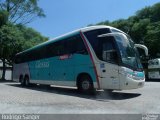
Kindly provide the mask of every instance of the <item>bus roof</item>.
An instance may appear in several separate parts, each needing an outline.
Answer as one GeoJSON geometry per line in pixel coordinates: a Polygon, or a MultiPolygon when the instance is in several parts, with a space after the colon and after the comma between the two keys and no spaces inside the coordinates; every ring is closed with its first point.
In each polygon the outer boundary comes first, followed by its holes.
{"type": "Polygon", "coordinates": [[[81,32],[85,32],[93,30],[105,28],[109,28],[109,29],[118,31],[124,33],[124,32],[120,30],[110,26],[102,25],[98,25],[96,26],[92,26],[81,28],[76,30],[62,35],[55,38],[39,44],[33,47],[18,53],[16,55],[22,54],[27,52],[31,51],[40,47],[42,47],[49,44],[59,40],[63,40],[62,39],[70,37],[80,33],[81,32]]]}

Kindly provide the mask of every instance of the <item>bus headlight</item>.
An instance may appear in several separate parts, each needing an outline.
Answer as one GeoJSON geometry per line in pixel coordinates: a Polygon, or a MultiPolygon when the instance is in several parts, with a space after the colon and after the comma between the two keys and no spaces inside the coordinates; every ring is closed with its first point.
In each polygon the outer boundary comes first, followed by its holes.
{"type": "Polygon", "coordinates": [[[140,78],[135,75],[133,75],[132,79],[136,80],[140,80],[140,78]]]}
{"type": "Polygon", "coordinates": [[[138,73],[131,73],[133,74],[129,73],[126,73],[128,78],[136,80],[143,80],[144,78],[145,77],[140,77],[136,74],[138,73]]]}
{"type": "Polygon", "coordinates": [[[135,72],[134,74],[133,72],[132,78],[135,80],[144,80],[145,79],[144,74],[145,73],[140,73],[140,76],[139,74],[138,76],[139,73],[135,72]]]}
{"type": "Polygon", "coordinates": [[[132,78],[131,79],[133,78],[132,74],[126,73],[128,78],[132,78]]]}
{"type": "Polygon", "coordinates": [[[128,69],[124,67],[122,69],[121,67],[120,74],[121,74],[126,77],[130,79],[137,80],[145,80],[145,75],[143,71],[141,72],[142,71],[138,72],[140,71],[134,71],[130,69],[128,69]]]}
{"type": "Polygon", "coordinates": [[[126,69],[128,70],[124,69],[122,69],[122,71],[120,73],[126,77],[130,78],[130,79],[134,78],[131,76],[133,75],[133,71],[131,70],[126,69]]]}

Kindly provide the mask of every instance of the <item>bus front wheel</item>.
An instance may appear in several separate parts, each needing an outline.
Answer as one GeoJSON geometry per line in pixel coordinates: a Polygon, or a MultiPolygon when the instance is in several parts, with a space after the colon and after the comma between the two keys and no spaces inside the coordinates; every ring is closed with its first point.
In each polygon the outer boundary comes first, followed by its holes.
{"type": "Polygon", "coordinates": [[[93,83],[91,79],[88,75],[84,75],[82,76],[81,76],[78,82],[78,89],[80,92],[87,93],[92,93],[94,90],[93,83]]]}

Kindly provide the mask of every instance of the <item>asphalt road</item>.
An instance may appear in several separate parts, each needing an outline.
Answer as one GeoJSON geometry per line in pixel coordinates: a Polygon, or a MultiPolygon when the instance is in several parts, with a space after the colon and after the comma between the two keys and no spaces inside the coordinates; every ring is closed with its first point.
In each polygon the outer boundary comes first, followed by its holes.
{"type": "Polygon", "coordinates": [[[49,88],[49,89],[43,86],[33,86],[29,88],[25,88],[21,87],[19,83],[10,82],[6,83],[0,83],[0,113],[3,114],[9,113],[10,114],[18,113],[33,114],[31,113],[40,114],[75,114],[73,113],[80,114],[117,114],[160,114],[160,82],[146,82],[145,86],[142,88],[133,90],[119,91],[115,91],[111,94],[108,94],[102,91],[98,91],[97,90],[96,95],[86,95],[78,93],[76,89],[72,88],[65,88],[53,87],[49,88]]]}

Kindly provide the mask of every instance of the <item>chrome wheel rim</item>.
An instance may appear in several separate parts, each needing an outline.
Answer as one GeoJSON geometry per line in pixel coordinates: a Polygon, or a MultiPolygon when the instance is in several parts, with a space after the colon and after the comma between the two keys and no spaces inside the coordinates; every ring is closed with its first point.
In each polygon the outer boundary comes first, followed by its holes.
{"type": "Polygon", "coordinates": [[[82,82],[82,87],[84,90],[88,90],[90,86],[90,85],[89,81],[86,81],[86,80],[82,82]]]}

